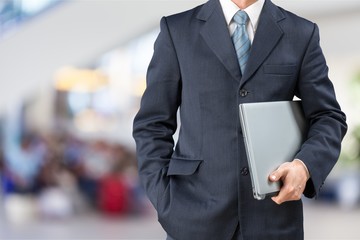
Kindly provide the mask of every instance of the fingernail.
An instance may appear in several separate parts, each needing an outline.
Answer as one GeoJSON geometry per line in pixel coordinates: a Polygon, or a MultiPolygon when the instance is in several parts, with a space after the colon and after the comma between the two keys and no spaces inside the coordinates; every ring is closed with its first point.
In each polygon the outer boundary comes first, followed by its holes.
{"type": "Polygon", "coordinates": [[[271,178],[272,180],[276,180],[276,176],[274,175],[272,175],[271,178]]]}

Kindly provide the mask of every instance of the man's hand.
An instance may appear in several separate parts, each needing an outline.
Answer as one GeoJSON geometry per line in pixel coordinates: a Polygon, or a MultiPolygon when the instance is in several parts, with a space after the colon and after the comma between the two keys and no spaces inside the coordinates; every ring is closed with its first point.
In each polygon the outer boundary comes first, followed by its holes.
{"type": "Polygon", "coordinates": [[[282,186],[278,195],[271,198],[275,203],[280,204],[287,201],[299,200],[305,188],[306,183],[310,176],[308,170],[303,162],[299,159],[295,159],[295,160],[291,162],[287,162],[283,164],[275,171],[271,173],[269,177],[270,181],[274,182],[278,181],[282,181],[282,186]]]}

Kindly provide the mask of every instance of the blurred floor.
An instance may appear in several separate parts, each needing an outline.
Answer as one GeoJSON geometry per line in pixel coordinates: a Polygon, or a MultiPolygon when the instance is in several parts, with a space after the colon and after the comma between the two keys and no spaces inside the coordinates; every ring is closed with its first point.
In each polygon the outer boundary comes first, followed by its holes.
{"type": "Polygon", "coordinates": [[[0,240],[9,240],[13,239],[22,240],[28,239],[29,240],[69,240],[90,239],[95,240],[128,239],[165,239],[165,234],[158,223],[155,214],[150,214],[146,216],[130,217],[118,218],[120,217],[108,217],[97,214],[87,214],[73,217],[65,220],[40,220],[25,224],[12,225],[3,220],[0,223],[0,240]]]}
{"type": "Polygon", "coordinates": [[[360,240],[360,208],[352,209],[345,209],[341,208],[337,205],[332,205],[326,204],[319,202],[321,203],[311,204],[307,203],[304,207],[305,229],[305,240],[360,240]]]}
{"type": "MultiPolygon", "coordinates": [[[[35,240],[67,240],[90,239],[96,240],[115,239],[165,239],[165,234],[156,220],[156,216],[153,212],[146,217],[118,218],[112,218],[101,216],[94,214],[77,216],[65,221],[53,220],[34,221],[25,225],[11,225],[0,217],[0,239],[5,240],[17,239],[22,240],[28,239],[35,240]]],[[[352,210],[344,210],[334,205],[318,204],[311,204],[307,203],[305,206],[305,240],[328,240],[332,239],[341,240],[351,240],[360,239],[360,209],[352,210]]]]}

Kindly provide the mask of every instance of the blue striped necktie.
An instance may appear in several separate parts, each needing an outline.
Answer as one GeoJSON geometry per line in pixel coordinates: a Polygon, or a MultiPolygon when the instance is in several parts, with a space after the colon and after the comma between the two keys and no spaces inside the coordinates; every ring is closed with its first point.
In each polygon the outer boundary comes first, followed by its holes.
{"type": "Polygon", "coordinates": [[[235,15],[234,14],[233,20],[237,25],[237,26],[233,35],[232,34],[232,39],[236,52],[238,60],[242,74],[243,74],[246,66],[246,64],[250,54],[251,44],[248,34],[246,30],[246,25],[249,19],[247,13],[244,11],[239,10],[235,15]]]}

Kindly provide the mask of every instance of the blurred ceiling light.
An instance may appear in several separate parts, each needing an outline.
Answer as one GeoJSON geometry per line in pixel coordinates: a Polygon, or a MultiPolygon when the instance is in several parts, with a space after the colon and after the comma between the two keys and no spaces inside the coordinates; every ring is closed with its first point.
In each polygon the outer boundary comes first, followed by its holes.
{"type": "Polygon", "coordinates": [[[25,13],[32,14],[39,12],[55,2],[60,1],[58,0],[24,0],[20,1],[14,2],[18,4],[25,13]]]}
{"type": "Polygon", "coordinates": [[[55,88],[60,91],[66,91],[89,92],[94,92],[100,89],[105,86],[107,86],[109,82],[107,77],[105,74],[98,70],[84,69],[80,69],[71,67],[67,67],[59,70],[55,75],[55,88]]]}
{"type": "Polygon", "coordinates": [[[105,116],[100,114],[94,110],[92,109],[85,109],[77,114],[74,119],[74,125],[76,129],[83,133],[109,132],[113,132],[115,127],[117,123],[117,119],[114,119],[108,116],[105,116]]]}

